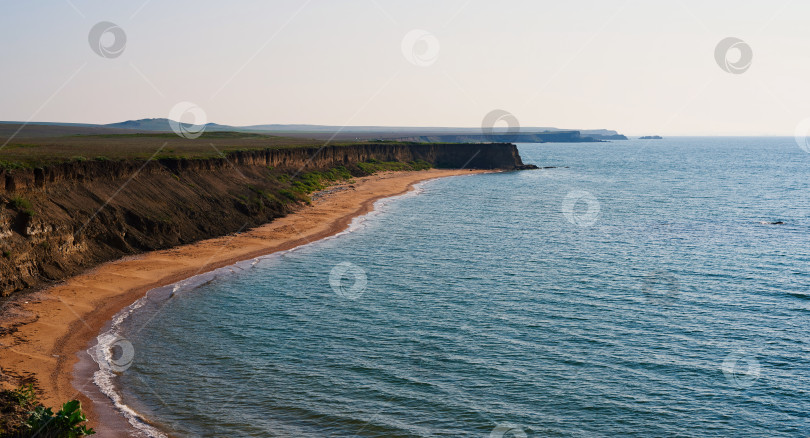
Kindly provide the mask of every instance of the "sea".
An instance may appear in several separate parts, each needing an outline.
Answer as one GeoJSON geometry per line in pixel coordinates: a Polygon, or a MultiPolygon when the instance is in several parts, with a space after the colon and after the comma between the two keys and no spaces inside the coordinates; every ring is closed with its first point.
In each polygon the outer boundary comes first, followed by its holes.
{"type": "Polygon", "coordinates": [[[425,181],[408,194],[378,201],[373,212],[354,220],[346,232],[284,252],[250,260],[155,290],[117,316],[92,353],[105,366],[94,380],[144,436],[213,437],[785,437],[810,436],[810,154],[791,138],[674,137],[664,139],[568,144],[518,144],[523,160],[542,169],[461,176],[425,181]]]}

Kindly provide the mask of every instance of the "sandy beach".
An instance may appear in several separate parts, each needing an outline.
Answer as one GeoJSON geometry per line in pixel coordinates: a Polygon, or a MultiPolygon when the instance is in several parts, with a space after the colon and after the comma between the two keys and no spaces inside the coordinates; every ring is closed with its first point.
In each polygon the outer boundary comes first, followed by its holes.
{"type": "MultiPolygon", "coordinates": [[[[416,183],[430,179],[472,173],[470,170],[432,170],[427,171],[391,172],[356,179],[353,183],[333,186],[317,195],[310,206],[304,206],[294,213],[257,228],[243,232],[175,248],[142,254],[107,263],[76,277],[36,293],[24,296],[9,304],[2,319],[2,328],[16,327],[14,331],[3,330],[0,336],[0,370],[8,376],[35,378],[44,405],[54,407],[74,397],[82,400],[91,426],[100,432],[99,436],[117,436],[115,430],[125,426],[123,418],[112,418],[113,412],[102,413],[104,400],[89,398],[82,392],[92,392],[93,383],[86,378],[92,370],[75,371],[80,357],[115,314],[141,297],[149,290],[244,260],[288,249],[335,234],[345,229],[354,217],[370,212],[376,200],[405,193],[416,183]]],[[[12,386],[6,378],[0,385],[12,386]]]]}

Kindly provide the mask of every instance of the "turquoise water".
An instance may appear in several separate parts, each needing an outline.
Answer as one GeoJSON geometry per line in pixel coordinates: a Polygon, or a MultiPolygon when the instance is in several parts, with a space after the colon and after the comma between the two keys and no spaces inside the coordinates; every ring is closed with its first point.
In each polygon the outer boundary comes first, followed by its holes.
{"type": "Polygon", "coordinates": [[[519,149],[526,162],[562,168],[448,178],[421,184],[419,193],[387,201],[348,233],[289,252],[246,263],[183,287],[153,292],[118,329],[133,345],[132,365],[115,377],[124,401],[169,433],[180,436],[484,436],[544,437],[553,436],[810,436],[810,274],[810,157],[790,139],[679,138],[594,144],[524,144],[519,149]]]}

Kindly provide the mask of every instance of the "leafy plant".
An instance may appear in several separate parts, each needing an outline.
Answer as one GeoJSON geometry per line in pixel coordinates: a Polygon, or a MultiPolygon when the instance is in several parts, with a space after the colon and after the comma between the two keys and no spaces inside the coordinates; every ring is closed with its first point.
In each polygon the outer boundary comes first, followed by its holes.
{"type": "Polygon", "coordinates": [[[80,401],[76,400],[65,403],[55,415],[50,408],[46,408],[38,403],[36,394],[33,384],[28,384],[13,390],[6,390],[0,391],[0,437],[17,438],[37,437],[46,438],[74,438],[94,434],[94,430],[82,425],[86,420],[86,416],[82,413],[80,401]]]}
{"type": "Polygon", "coordinates": [[[42,406],[38,406],[31,414],[26,423],[27,428],[32,432],[34,436],[45,438],[74,438],[93,434],[96,432],[92,428],[88,428],[81,423],[86,422],[86,416],[83,414],[80,401],[75,400],[64,403],[61,408],[55,415],[50,408],[42,406]]]}

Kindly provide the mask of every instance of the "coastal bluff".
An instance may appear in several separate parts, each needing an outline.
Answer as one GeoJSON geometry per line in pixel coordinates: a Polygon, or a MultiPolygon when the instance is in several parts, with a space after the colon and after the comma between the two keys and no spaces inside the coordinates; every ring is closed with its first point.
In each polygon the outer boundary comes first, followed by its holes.
{"type": "Polygon", "coordinates": [[[105,262],[151,250],[164,249],[201,240],[244,231],[295,211],[308,201],[308,196],[292,192],[301,185],[298,180],[338,168],[345,174],[361,176],[369,173],[368,163],[426,163],[436,168],[516,170],[535,167],[523,164],[515,145],[507,143],[475,144],[371,142],[320,147],[279,147],[264,149],[232,151],[218,157],[193,159],[178,157],[161,157],[153,159],[97,160],[75,160],[34,168],[5,169],[0,172],[0,296],[52,284],[105,262]]]}

